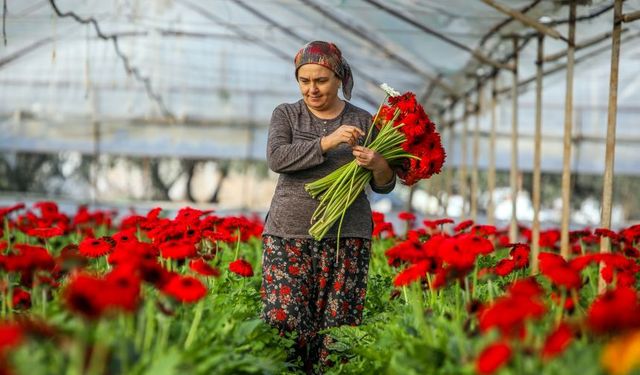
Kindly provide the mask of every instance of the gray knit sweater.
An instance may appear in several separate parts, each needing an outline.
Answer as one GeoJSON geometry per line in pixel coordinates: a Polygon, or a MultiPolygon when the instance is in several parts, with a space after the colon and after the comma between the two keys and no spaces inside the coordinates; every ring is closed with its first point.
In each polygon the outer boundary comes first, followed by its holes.
{"type": "MultiPolygon", "coordinates": [[[[270,123],[267,145],[267,160],[269,168],[280,175],[266,220],[263,234],[287,238],[312,238],[308,233],[311,217],[319,202],[305,191],[304,185],[327,175],[339,167],[354,159],[349,145],[343,144],[323,154],[320,143],[322,137],[330,134],[343,124],[356,126],[362,129],[366,134],[373,118],[369,113],[347,102],[343,111],[334,119],[324,120],[317,117],[308,110],[302,99],[292,104],[282,104],[275,108],[270,123]]],[[[371,210],[366,194],[362,192],[346,212],[341,232],[341,237],[371,238],[372,230],[371,210]]],[[[375,186],[372,179],[370,184],[373,191],[380,193],[388,193],[395,187],[395,177],[386,186],[375,186]]],[[[329,231],[325,238],[335,237],[337,233],[337,223],[329,231]]]]}

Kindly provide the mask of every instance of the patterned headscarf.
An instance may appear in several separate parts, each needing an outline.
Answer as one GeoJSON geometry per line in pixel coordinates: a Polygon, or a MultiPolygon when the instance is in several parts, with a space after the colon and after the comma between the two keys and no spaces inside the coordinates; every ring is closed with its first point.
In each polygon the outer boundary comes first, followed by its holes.
{"type": "Polygon", "coordinates": [[[342,89],[345,99],[350,100],[353,86],[353,79],[350,67],[346,60],[342,56],[341,52],[335,44],[322,41],[314,41],[307,44],[299,50],[294,59],[296,71],[295,72],[297,79],[297,72],[300,66],[307,64],[317,64],[325,67],[333,71],[342,81],[342,89]]]}

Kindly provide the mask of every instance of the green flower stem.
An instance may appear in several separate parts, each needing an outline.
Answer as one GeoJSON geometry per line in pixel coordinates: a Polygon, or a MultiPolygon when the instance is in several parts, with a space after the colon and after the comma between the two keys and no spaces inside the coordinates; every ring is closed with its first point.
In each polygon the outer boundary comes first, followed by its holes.
{"type": "Polygon", "coordinates": [[[562,287],[561,286],[562,292],[561,299],[559,309],[556,313],[555,321],[557,327],[558,324],[559,325],[562,320],[564,312],[564,308],[567,297],[567,292],[566,288],[562,287]]]}
{"type": "Polygon", "coordinates": [[[478,280],[478,259],[476,259],[476,261],[474,264],[473,276],[472,283],[471,298],[473,299],[475,298],[477,282],[478,280]]]}
{"type": "Polygon", "coordinates": [[[151,347],[152,342],[156,336],[155,327],[155,310],[153,305],[154,301],[148,300],[145,305],[145,317],[144,340],[142,349],[143,355],[147,354],[151,347]]]}
{"type": "MultiPolygon", "coordinates": [[[[340,238],[341,230],[344,218],[349,205],[348,205],[342,209],[342,211],[338,228],[336,240],[336,253],[335,264],[337,267],[339,258],[340,250],[340,238]]],[[[347,193],[347,201],[350,201],[350,196],[353,191],[353,185],[358,169],[353,169],[353,173],[350,180],[350,184],[349,189],[347,193]]]]}
{"type": "MultiPolygon", "coordinates": [[[[322,218],[311,227],[309,232],[318,240],[324,237],[335,221],[339,218],[342,213],[342,210],[351,205],[355,200],[359,194],[354,194],[349,197],[347,194],[342,194],[335,200],[331,201],[329,206],[322,218]]],[[[354,190],[359,192],[364,189],[365,184],[371,179],[371,173],[363,169],[359,169],[361,171],[354,182],[354,190]]]]}
{"type": "MultiPolygon", "coordinates": [[[[322,199],[320,203],[320,211],[326,211],[329,203],[340,197],[342,197],[346,194],[347,190],[347,186],[342,183],[336,183],[334,186],[335,188],[325,194],[322,199]]],[[[327,216],[326,212],[322,212],[322,216],[327,216]]],[[[314,220],[318,216],[314,215],[314,220]]]]}
{"type": "Polygon", "coordinates": [[[236,240],[235,252],[234,261],[238,259],[238,255],[240,246],[240,240],[241,236],[240,235],[240,231],[238,227],[236,230],[237,242],[236,240]]]}
{"type": "Polygon", "coordinates": [[[426,275],[430,296],[430,305],[432,309],[433,309],[436,303],[436,291],[433,287],[432,283],[431,276],[428,272],[426,275]]]}
{"type": "MultiPolygon", "coordinates": [[[[317,240],[322,239],[337,220],[339,220],[337,232],[336,251],[336,263],[339,257],[341,229],[347,210],[359,195],[366,185],[372,178],[372,171],[358,166],[355,160],[342,166],[325,177],[305,185],[305,190],[314,198],[319,198],[319,203],[311,218],[311,226],[309,233],[317,240]]],[[[394,125],[400,113],[399,109],[395,111],[393,118],[383,123],[375,139],[369,145],[368,143],[379,115],[382,103],[366,136],[364,144],[371,149],[379,153],[388,161],[403,158],[417,158],[402,149],[401,145],[407,138],[399,130],[404,124],[394,125]]]]}
{"type": "MultiPolygon", "coordinates": [[[[6,298],[0,298],[2,301],[2,315],[1,315],[3,320],[6,319],[7,312],[8,306],[8,302],[6,296],[4,297],[6,298]]],[[[6,278],[8,281],[8,276],[6,278]]]]}
{"type": "Polygon", "coordinates": [[[159,335],[156,339],[154,358],[155,361],[159,360],[164,353],[165,353],[170,331],[171,319],[167,318],[163,318],[160,322],[160,326],[159,335]]]}
{"type": "Polygon", "coordinates": [[[194,313],[194,315],[191,326],[184,344],[184,349],[189,349],[196,335],[197,330],[202,316],[204,305],[204,299],[199,301],[194,313]]]}
{"type": "MultiPolygon", "coordinates": [[[[366,145],[368,142],[372,134],[372,131],[375,126],[377,120],[379,116],[381,110],[384,104],[387,100],[389,95],[385,95],[384,99],[381,102],[374,118],[370,127],[369,128],[367,136],[363,144],[366,145]]],[[[395,111],[399,114],[399,109],[395,111]]],[[[397,118],[397,115],[394,117],[397,118]]]]}
{"type": "Polygon", "coordinates": [[[104,330],[108,330],[108,327],[106,327],[107,321],[103,320],[99,320],[95,329],[95,337],[93,340],[93,350],[90,357],[88,367],[87,374],[104,374],[109,348],[111,345],[111,336],[105,334],[104,330]]]}
{"type": "Polygon", "coordinates": [[[41,299],[41,313],[43,318],[46,318],[47,310],[47,289],[45,285],[40,285],[42,301],[41,299]]]}
{"type": "Polygon", "coordinates": [[[9,274],[7,274],[6,281],[7,281],[7,285],[6,302],[8,310],[8,315],[10,319],[13,318],[13,286],[9,274]]]}

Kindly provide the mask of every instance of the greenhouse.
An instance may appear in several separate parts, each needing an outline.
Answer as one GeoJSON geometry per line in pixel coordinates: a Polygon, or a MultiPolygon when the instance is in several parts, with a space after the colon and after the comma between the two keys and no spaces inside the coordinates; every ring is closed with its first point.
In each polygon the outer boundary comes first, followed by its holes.
{"type": "Polygon", "coordinates": [[[0,374],[226,374],[369,373],[406,374],[631,374],[640,371],[640,162],[640,4],[640,0],[146,0],[3,0],[0,81],[0,374]]]}

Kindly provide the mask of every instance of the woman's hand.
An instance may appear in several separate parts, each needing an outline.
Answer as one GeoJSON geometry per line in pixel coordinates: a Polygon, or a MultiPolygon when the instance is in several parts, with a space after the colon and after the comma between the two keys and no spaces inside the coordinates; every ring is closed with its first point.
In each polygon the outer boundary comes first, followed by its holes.
{"type": "Polygon", "coordinates": [[[325,152],[334,148],[343,143],[349,144],[352,148],[358,144],[358,138],[362,137],[366,134],[359,128],[354,126],[348,125],[342,125],[332,133],[326,136],[321,139],[321,143],[322,151],[325,152]]]}
{"type": "Polygon", "coordinates": [[[352,152],[358,165],[364,168],[371,170],[373,174],[374,183],[379,186],[385,185],[390,182],[394,175],[388,163],[381,154],[371,149],[361,146],[353,146],[352,152]]]}
{"type": "Polygon", "coordinates": [[[385,169],[389,168],[387,161],[383,158],[380,154],[373,150],[362,146],[354,146],[352,149],[352,153],[358,165],[375,172],[376,171],[382,171],[385,169]]]}

